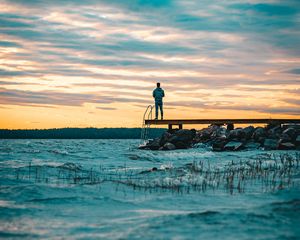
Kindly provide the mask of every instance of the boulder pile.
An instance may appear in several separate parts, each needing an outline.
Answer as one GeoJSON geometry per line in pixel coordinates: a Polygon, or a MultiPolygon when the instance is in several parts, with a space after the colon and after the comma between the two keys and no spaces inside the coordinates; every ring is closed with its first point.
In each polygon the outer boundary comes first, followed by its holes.
{"type": "Polygon", "coordinates": [[[189,130],[184,129],[180,129],[180,130],[167,131],[163,133],[161,137],[151,140],[145,145],[140,147],[140,149],[161,150],[167,150],[184,149],[192,147],[194,143],[194,140],[196,136],[196,131],[195,129],[189,130]]]}
{"type": "Polygon", "coordinates": [[[194,129],[188,130],[184,129],[167,131],[160,137],[149,141],[146,145],[140,147],[140,149],[161,150],[167,150],[184,149],[197,146],[199,144],[205,144],[212,147],[212,151],[234,151],[244,149],[255,149],[262,148],[266,150],[300,150],[300,125],[268,125],[265,127],[256,127],[250,126],[243,128],[234,128],[232,124],[229,124],[226,129],[224,126],[212,125],[206,128],[197,131],[194,129]]]}

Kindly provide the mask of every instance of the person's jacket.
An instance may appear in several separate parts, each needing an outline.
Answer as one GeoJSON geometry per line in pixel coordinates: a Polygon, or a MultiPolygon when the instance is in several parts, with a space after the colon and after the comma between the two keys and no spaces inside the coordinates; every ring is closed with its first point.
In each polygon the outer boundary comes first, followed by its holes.
{"type": "Polygon", "coordinates": [[[154,88],[153,95],[154,99],[155,97],[155,102],[159,102],[158,103],[162,102],[162,98],[165,96],[164,91],[162,88],[158,87],[155,89],[154,88]]]}

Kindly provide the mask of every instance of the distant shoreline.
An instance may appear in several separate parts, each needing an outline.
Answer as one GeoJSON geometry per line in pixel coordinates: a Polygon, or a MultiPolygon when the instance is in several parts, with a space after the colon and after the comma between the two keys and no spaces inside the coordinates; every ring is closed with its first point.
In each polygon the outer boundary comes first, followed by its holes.
{"type": "MultiPolygon", "coordinates": [[[[141,128],[54,128],[50,129],[0,129],[0,139],[140,139],[141,135],[141,128]]],[[[149,131],[149,138],[154,138],[159,136],[167,129],[161,128],[150,128],[149,131]]]]}

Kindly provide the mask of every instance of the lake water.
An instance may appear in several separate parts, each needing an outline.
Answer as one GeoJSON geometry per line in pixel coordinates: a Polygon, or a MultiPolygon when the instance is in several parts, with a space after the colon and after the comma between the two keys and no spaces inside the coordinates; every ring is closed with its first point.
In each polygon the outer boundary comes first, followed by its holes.
{"type": "Polygon", "coordinates": [[[299,151],[268,151],[258,150],[234,152],[213,152],[204,146],[193,149],[169,151],[153,151],[137,150],[139,140],[0,140],[0,238],[29,239],[35,238],[56,239],[199,239],[300,239],[300,188],[299,151]]]}

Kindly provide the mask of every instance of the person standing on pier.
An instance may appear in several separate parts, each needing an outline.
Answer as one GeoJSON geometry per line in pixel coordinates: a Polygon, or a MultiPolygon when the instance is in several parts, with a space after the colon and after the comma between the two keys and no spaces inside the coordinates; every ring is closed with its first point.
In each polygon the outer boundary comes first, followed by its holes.
{"type": "Polygon", "coordinates": [[[162,121],[163,119],[163,97],[165,96],[164,91],[160,86],[160,83],[157,83],[157,88],[153,90],[153,97],[155,100],[155,117],[156,115],[155,120],[159,119],[158,118],[158,108],[160,109],[161,117],[162,121]]]}

